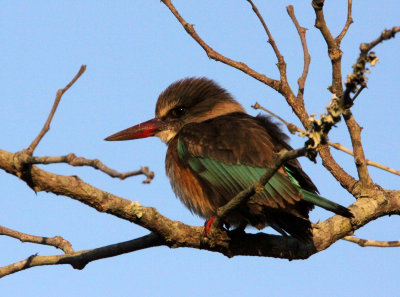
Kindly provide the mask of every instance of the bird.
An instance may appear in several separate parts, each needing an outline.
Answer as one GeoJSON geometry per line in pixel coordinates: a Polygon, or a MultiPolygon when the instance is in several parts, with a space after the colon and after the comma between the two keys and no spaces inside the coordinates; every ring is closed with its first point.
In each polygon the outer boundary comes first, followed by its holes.
{"type": "MultiPolygon", "coordinates": [[[[152,136],[159,137],[168,146],[165,161],[166,174],[176,195],[191,212],[207,220],[205,226],[209,228],[217,210],[228,202],[241,191],[249,187],[263,175],[282,149],[291,150],[287,136],[271,118],[263,115],[254,117],[248,114],[240,103],[226,90],[212,80],[204,77],[189,77],[172,83],[159,95],[155,110],[155,118],[116,133],[106,138],[108,142],[144,138],[152,136]]],[[[269,225],[283,236],[291,236],[302,241],[310,241],[312,237],[312,225],[309,219],[309,213],[315,205],[347,218],[354,217],[349,209],[320,196],[317,188],[302,168],[298,161],[294,159],[287,162],[275,173],[262,190],[253,196],[244,204],[233,210],[223,221],[226,226],[242,230],[249,225],[261,230],[269,225]]]]}

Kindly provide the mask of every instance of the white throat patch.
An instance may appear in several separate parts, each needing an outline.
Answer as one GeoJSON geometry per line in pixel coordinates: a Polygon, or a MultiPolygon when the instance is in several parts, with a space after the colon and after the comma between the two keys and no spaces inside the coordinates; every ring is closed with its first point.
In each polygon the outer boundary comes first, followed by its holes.
{"type": "Polygon", "coordinates": [[[168,144],[169,140],[170,141],[174,136],[175,138],[176,132],[169,130],[164,130],[155,134],[155,136],[159,137],[164,143],[168,144]]]}

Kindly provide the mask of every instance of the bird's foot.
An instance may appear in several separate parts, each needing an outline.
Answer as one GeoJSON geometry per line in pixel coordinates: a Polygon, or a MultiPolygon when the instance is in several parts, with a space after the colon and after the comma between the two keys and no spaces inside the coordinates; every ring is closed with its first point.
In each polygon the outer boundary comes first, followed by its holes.
{"type": "Polygon", "coordinates": [[[211,216],[210,218],[206,220],[204,224],[203,237],[207,237],[210,233],[211,227],[215,219],[215,216],[211,216]]]}
{"type": "Polygon", "coordinates": [[[243,234],[245,233],[245,229],[247,225],[247,223],[242,223],[244,224],[240,224],[239,226],[232,230],[229,230],[229,234],[234,237],[234,236],[238,236],[243,234]]]}

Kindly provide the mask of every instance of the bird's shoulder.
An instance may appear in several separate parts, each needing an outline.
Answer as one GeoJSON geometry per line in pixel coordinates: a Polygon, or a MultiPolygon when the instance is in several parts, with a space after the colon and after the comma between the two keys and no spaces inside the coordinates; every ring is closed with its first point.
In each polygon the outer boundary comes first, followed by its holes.
{"type": "Polygon", "coordinates": [[[206,157],[229,164],[245,164],[250,166],[263,167],[271,163],[275,158],[277,152],[284,148],[291,149],[287,142],[287,136],[280,129],[278,125],[266,117],[260,116],[254,117],[244,113],[232,113],[201,122],[187,124],[176,134],[178,149],[183,149],[185,154],[191,157],[206,157]]]}

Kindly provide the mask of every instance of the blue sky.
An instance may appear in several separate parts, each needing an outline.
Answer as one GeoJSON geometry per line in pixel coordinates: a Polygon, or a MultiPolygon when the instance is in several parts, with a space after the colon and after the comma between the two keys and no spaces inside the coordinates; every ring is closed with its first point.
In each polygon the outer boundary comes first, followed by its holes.
{"type": "MultiPolygon", "coordinates": [[[[1,72],[0,147],[11,152],[27,147],[40,130],[52,105],[56,91],[70,81],[82,64],[87,64],[87,71],[64,96],[48,133],[37,148],[35,155],[63,155],[71,152],[89,158],[98,158],[111,167],[121,171],[134,170],[146,164],[157,174],[151,185],[142,185],[142,176],[120,181],[88,168],[74,168],[63,165],[44,166],[47,170],[66,175],[77,175],[97,187],[147,206],[153,206],[172,219],[195,225],[203,224],[202,220],[194,216],[176,199],[164,174],[165,145],[155,138],[119,143],[104,142],[103,138],[117,131],[153,117],[158,94],[173,81],[190,76],[206,76],[215,80],[232,93],[245,107],[250,114],[258,114],[249,107],[257,101],[295,124],[300,124],[280,95],[237,70],[209,59],[202,50],[187,34],[165,6],[158,1],[2,1],[0,13],[1,72]]],[[[398,249],[361,248],[351,243],[340,241],[328,249],[304,261],[291,261],[267,258],[237,257],[230,260],[219,254],[189,249],[154,248],[91,263],[81,272],[66,266],[37,267],[1,279],[2,295],[7,296],[215,296],[343,296],[355,295],[374,296],[393,295],[398,292],[398,249]]],[[[0,224],[27,233],[45,236],[61,235],[72,243],[75,250],[87,249],[131,239],[146,234],[146,230],[106,214],[99,213],[71,199],[44,193],[34,194],[21,180],[0,171],[1,201],[0,224]]],[[[273,78],[278,78],[275,56],[266,41],[266,37],[247,1],[182,1],[173,1],[181,13],[211,47],[229,57],[241,61],[273,78]]],[[[355,117],[364,129],[362,134],[367,158],[399,169],[400,136],[398,132],[399,120],[397,116],[400,105],[398,98],[399,42],[398,38],[380,45],[375,51],[380,61],[369,76],[368,89],[364,90],[353,109],[355,117]]],[[[299,39],[284,7],[293,3],[299,23],[308,29],[307,38],[312,60],[305,93],[306,106],[309,112],[321,114],[329,101],[330,70],[326,47],[318,30],[314,28],[314,14],[309,1],[256,1],[288,65],[289,81],[294,89],[302,68],[302,55],[299,39]]],[[[353,13],[354,22],[343,42],[343,75],[349,73],[357,55],[359,43],[376,38],[382,29],[398,25],[400,4],[397,0],[385,1],[385,5],[369,0],[354,2],[353,13]]],[[[346,206],[354,201],[321,165],[300,160],[323,195],[346,206]]],[[[32,254],[49,255],[59,253],[54,248],[19,242],[13,238],[0,237],[0,266],[21,260],[32,254]]],[[[378,219],[355,233],[359,237],[383,240],[399,240],[399,217],[378,219]]],[[[337,36],[345,21],[347,3],[341,1],[326,1],[325,13],[330,30],[337,36]]],[[[375,169],[370,169],[372,178],[384,188],[399,189],[400,177],[375,169]]],[[[344,123],[340,123],[330,135],[331,140],[351,147],[344,123]]],[[[334,150],[334,155],[343,167],[354,176],[356,172],[352,158],[334,150]]],[[[315,221],[326,218],[330,215],[322,210],[314,210],[311,217],[315,221]]],[[[291,144],[298,148],[304,140],[293,136],[291,144]]]]}

